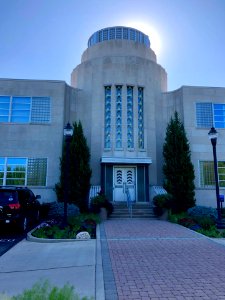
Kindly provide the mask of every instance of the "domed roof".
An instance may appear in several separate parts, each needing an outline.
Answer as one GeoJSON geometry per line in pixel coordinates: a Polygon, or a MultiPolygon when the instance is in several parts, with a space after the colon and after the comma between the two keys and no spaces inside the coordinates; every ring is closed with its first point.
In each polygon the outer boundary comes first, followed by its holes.
{"type": "Polygon", "coordinates": [[[137,42],[143,44],[148,48],[150,48],[150,42],[149,37],[140,31],[129,27],[117,26],[115,27],[110,27],[102,29],[96,32],[89,38],[88,43],[88,47],[90,47],[98,43],[111,40],[128,40],[137,42]]]}

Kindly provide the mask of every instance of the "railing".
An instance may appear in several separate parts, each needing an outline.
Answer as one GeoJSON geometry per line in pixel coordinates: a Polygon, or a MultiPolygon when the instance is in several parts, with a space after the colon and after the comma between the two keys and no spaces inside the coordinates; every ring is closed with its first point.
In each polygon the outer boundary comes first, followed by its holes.
{"type": "Polygon", "coordinates": [[[89,195],[89,205],[90,203],[92,198],[98,195],[98,194],[101,190],[101,186],[99,185],[100,186],[96,185],[97,186],[92,185],[90,188],[89,195]]]}
{"type": "Polygon", "coordinates": [[[129,189],[126,184],[125,182],[125,191],[127,198],[127,205],[129,214],[132,219],[133,211],[133,200],[132,202],[130,194],[129,189]]]}

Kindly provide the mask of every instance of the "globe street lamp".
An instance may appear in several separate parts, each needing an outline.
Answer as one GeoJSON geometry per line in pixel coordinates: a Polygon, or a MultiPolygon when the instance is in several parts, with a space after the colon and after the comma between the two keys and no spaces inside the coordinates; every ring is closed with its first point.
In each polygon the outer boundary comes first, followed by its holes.
{"type": "Polygon", "coordinates": [[[68,195],[68,190],[69,172],[69,163],[70,147],[70,143],[72,139],[73,131],[73,129],[69,122],[68,122],[66,126],[64,128],[64,135],[66,146],[66,156],[65,167],[64,186],[64,218],[63,223],[65,227],[67,224],[67,213],[68,195]]]}
{"type": "Polygon", "coordinates": [[[209,130],[208,136],[211,141],[211,142],[213,149],[214,167],[215,183],[216,187],[216,191],[217,209],[218,217],[217,224],[218,229],[221,225],[221,213],[220,200],[219,189],[218,172],[217,160],[216,147],[218,134],[215,128],[213,127],[209,130]]]}

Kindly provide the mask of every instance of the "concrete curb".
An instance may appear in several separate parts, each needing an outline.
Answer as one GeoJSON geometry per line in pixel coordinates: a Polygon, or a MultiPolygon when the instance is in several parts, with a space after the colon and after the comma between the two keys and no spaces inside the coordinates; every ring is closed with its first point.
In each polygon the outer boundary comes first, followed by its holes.
{"type": "Polygon", "coordinates": [[[98,223],[96,230],[96,272],[95,277],[96,283],[95,281],[96,292],[95,299],[98,300],[105,300],[105,296],[104,281],[103,272],[102,257],[101,242],[100,227],[98,223]]]}

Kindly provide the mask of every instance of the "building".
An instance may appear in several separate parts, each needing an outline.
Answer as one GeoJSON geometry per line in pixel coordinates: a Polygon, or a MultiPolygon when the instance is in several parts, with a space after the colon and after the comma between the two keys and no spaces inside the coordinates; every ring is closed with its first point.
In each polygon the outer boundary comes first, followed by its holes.
{"type": "Polygon", "coordinates": [[[0,176],[1,184],[17,184],[30,186],[36,193],[40,193],[44,201],[51,201],[57,199],[53,188],[59,179],[59,159],[61,155],[63,138],[63,127],[68,122],[81,121],[91,154],[92,185],[101,186],[111,201],[126,201],[127,188],[133,200],[141,202],[151,201],[154,188],[163,184],[162,164],[163,160],[162,151],[167,124],[173,114],[177,110],[184,125],[190,145],[195,172],[196,198],[198,204],[216,206],[212,149],[208,136],[209,129],[214,125],[219,130],[218,147],[218,157],[219,179],[222,194],[225,183],[225,142],[224,138],[225,118],[225,88],[184,86],[175,91],[167,92],[167,73],[157,62],[156,55],[150,47],[150,41],[147,35],[133,28],[121,27],[110,27],[95,32],[88,41],[88,47],[83,53],[80,64],[73,69],[71,76],[71,87],[62,81],[6,79],[0,79],[0,131],[2,138],[0,146],[0,176]]]}

